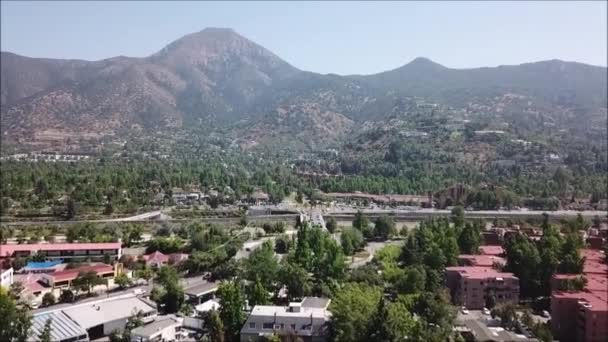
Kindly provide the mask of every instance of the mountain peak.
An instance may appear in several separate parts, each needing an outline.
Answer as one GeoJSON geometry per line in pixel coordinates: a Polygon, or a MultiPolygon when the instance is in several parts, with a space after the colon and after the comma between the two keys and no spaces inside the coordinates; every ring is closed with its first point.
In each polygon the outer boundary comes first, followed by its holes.
{"type": "Polygon", "coordinates": [[[437,68],[437,67],[441,68],[445,68],[445,67],[425,57],[417,57],[407,64],[404,66],[429,67],[433,67],[437,68]]]}

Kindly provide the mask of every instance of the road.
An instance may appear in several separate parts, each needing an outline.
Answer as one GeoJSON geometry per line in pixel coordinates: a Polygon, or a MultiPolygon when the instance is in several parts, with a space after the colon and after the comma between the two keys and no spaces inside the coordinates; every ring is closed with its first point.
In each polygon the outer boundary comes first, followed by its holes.
{"type": "Polygon", "coordinates": [[[384,247],[388,245],[401,245],[405,242],[402,240],[389,240],[391,241],[379,242],[370,242],[366,245],[364,249],[370,254],[366,259],[353,262],[348,266],[351,268],[357,268],[365,265],[373,260],[375,253],[384,247]]]}

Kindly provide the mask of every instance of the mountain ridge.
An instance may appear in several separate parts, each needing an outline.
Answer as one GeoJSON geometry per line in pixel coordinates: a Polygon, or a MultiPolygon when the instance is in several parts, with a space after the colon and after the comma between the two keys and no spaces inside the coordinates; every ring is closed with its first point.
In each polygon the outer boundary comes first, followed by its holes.
{"type": "Polygon", "coordinates": [[[266,133],[274,132],[301,137],[308,146],[318,146],[313,140],[335,142],[365,121],[382,120],[399,108],[396,104],[404,98],[419,97],[438,103],[463,108],[472,105],[496,106],[496,99],[506,94],[520,94],[536,106],[532,111],[547,111],[551,116],[568,118],[570,112],[579,111],[585,118],[602,116],[606,101],[606,68],[579,63],[553,60],[487,68],[451,69],[421,56],[397,68],[375,74],[342,76],[304,71],[286,62],[272,52],[228,28],[207,28],[179,38],[147,57],[130,57],[120,56],[94,61],[30,58],[2,51],[2,139],[34,138],[51,128],[73,134],[81,133],[107,135],[132,130],[151,130],[209,125],[228,126],[247,122],[251,130],[239,131],[237,135],[251,139],[246,145],[255,145],[266,133]],[[335,128],[328,130],[324,122],[335,128]]]}

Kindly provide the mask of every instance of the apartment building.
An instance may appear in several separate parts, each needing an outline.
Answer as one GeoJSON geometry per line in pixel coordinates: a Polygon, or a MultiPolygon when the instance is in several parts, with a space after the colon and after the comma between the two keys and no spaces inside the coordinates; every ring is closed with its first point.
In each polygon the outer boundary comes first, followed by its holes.
{"type": "Polygon", "coordinates": [[[486,298],[489,296],[494,296],[496,303],[517,302],[519,298],[519,279],[511,273],[500,272],[490,267],[472,266],[457,266],[446,268],[446,282],[451,294],[454,304],[477,310],[485,308],[486,298]]]}
{"type": "Polygon", "coordinates": [[[557,274],[552,277],[551,311],[551,325],[554,336],[564,341],[587,342],[599,342],[608,341],[608,265],[605,261],[605,255],[601,250],[586,249],[581,252],[585,258],[583,274],[587,281],[583,289],[579,291],[561,291],[560,282],[580,276],[568,274],[557,274]]]}

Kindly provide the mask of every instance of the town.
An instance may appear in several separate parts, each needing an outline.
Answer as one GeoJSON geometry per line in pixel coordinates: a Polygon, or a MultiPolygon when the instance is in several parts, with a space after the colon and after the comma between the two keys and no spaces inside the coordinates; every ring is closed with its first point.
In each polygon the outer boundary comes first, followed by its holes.
{"type": "MultiPolygon", "coordinates": [[[[461,207],[455,207],[445,216],[412,219],[383,214],[373,216],[358,210],[348,222],[343,212],[267,215],[275,205],[266,208],[262,191],[252,198],[251,210],[265,215],[244,215],[236,222],[201,223],[191,219],[174,222],[160,215],[135,221],[76,223],[43,228],[43,241],[33,238],[41,232],[17,225],[8,228],[14,234],[3,234],[0,255],[3,300],[14,303],[11,320],[22,320],[22,328],[13,327],[2,336],[23,336],[24,340],[81,341],[171,341],[175,340],[282,341],[392,341],[405,334],[412,339],[483,341],[551,341],[555,338],[571,341],[602,341],[608,337],[608,265],[606,255],[608,228],[606,217],[590,220],[579,214],[561,217],[543,215],[486,220],[469,216],[461,207]]],[[[191,193],[174,192],[177,201],[190,201],[191,193]]],[[[405,196],[401,201],[420,203],[428,198],[405,196]]],[[[345,205],[353,196],[331,195],[345,205]]]]}

